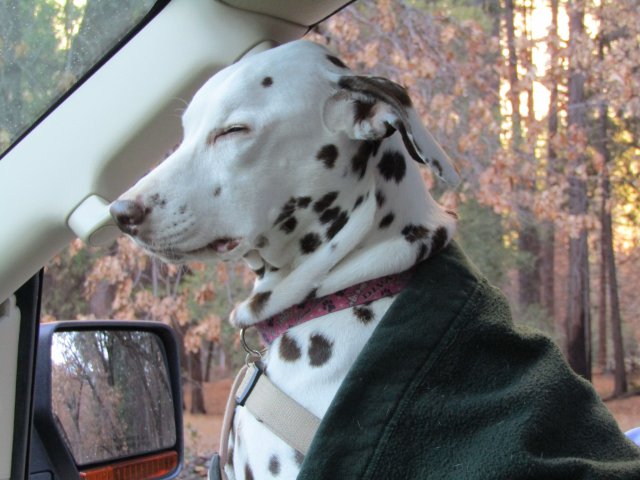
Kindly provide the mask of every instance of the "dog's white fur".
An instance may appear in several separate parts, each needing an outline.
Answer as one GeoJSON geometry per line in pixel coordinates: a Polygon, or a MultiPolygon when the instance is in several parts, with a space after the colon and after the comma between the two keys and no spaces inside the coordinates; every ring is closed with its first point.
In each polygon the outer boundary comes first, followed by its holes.
{"type": "MultiPolygon", "coordinates": [[[[455,170],[400,93],[399,87],[386,80],[355,76],[322,46],[300,40],[242,60],[214,75],[197,93],[183,116],[184,139],[176,152],[120,198],[144,206],[144,220],[128,231],[147,250],[169,261],[178,262],[244,258],[259,275],[250,297],[237,306],[230,319],[234,325],[248,327],[304,300],[310,294],[323,296],[364,281],[406,270],[447,243],[455,231],[455,216],[446,212],[428,195],[413,155],[432,165],[445,180],[456,182],[455,170]]],[[[336,312],[295,327],[273,342],[266,359],[267,373],[271,381],[316,415],[322,418],[348,370],[394,298],[385,298],[365,307],[373,315],[364,322],[352,309],[336,312]],[[320,351],[322,364],[309,360],[320,351]]],[[[240,407],[234,421],[233,464],[225,467],[231,478],[295,478],[301,457],[240,407]]]]}

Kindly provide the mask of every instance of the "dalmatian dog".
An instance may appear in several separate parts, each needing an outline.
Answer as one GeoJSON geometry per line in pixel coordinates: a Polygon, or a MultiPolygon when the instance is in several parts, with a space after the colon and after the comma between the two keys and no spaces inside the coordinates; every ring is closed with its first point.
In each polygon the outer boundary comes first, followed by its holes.
{"type": "MultiPolygon", "coordinates": [[[[422,124],[404,87],[383,78],[356,75],[323,46],[306,41],[297,41],[243,59],[214,75],[196,94],[183,116],[184,139],[175,152],[111,205],[111,212],[120,228],[147,251],[169,262],[245,259],[257,275],[251,295],[234,309],[229,320],[239,329],[258,325],[305,302],[328,298],[355,285],[408,270],[446,245],[455,233],[456,215],[439,206],[427,191],[417,164],[428,164],[446,183],[457,184],[458,176],[448,158],[422,124]]],[[[263,362],[269,380],[321,420],[352,364],[395,297],[396,293],[351,307],[333,311],[291,327],[271,340],[263,362]]],[[[234,416],[226,475],[234,479],[296,478],[304,456],[285,443],[240,405],[234,416]]]]}

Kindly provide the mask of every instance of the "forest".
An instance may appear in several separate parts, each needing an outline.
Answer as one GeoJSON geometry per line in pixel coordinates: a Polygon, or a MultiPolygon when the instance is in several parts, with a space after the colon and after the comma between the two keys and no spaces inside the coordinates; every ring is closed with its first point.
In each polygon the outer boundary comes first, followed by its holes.
{"type": "MultiPolygon", "coordinates": [[[[458,212],[460,223],[457,240],[481,271],[508,295],[516,322],[542,330],[557,341],[573,369],[589,381],[598,373],[614,378],[608,397],[624,397],[640,390],[634,379],[640,366],[640,298],[636,291],[640,276],[640,0],[360,0],[313,29],[306,37],[329,46],[356,72],[388,77],[407,87],[425,123],[455,162],[464,181],[456,190],[444,190],[425,168],[424,179],[441,204],[458,212]]],[[[180,339],[184,384],[190,413],[205,413],[204,383],[230,376],[244,360],[237,333],[227,322],[228,314],[250,289],[254,274],[242,263],[167,265],[145,255],[124,237],[105,249],[89,248],[77,239],[46,266],[42,321],[97,318],[158,320],[171,325],[180,339]]],[[[9,147],[35,117],[85,73],[100,51],[95,50],[101,35],[121,35],[103,25],[115,14],[134,19],[143,14],[142,2],[122,1],[116,12],[112,2],[61,0],[0,1],[0,18],[5,19],[9,8],[31,19],[27,29],[0,20],[0,152],[9,147]],[[15,68],[17,59],[31,68],[15,68]]]]}

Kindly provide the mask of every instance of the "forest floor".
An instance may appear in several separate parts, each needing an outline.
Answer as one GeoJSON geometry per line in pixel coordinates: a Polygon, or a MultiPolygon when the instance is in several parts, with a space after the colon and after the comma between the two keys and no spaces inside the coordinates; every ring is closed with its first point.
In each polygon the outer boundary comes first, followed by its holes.
{"type": "MultiPolygon", "coordinates": [[[[206,478],[210,455],[218,450],[220,432],[228,393],[233,379],[226,379],[204,384],[205,406],[208,413],[204,415],[196,415],[184,412],[185,465],[179,479],[184,480],[193,480],[206,478]]],[[[620,399],[608,400],[613,390],[613,374],[596,374],[593,381],[595,388],[617,421],[622,431],[627,431],[636,427],[640,427],[640,395],[636,394],[620,399]]],[[[629,380],[630,386],[640,386],[640,371],[629,380]]],[[[187,393],[185,402],[189,401],[187,393]]]]}

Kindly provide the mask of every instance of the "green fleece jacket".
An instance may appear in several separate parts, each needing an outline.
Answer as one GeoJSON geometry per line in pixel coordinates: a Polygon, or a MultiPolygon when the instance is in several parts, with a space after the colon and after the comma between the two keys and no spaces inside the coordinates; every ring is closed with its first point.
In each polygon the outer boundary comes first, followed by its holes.
{"type": "Polygon", "coordinates": [[[454,243],[438,255],[419,265],[411,282],[392,305],[341,386],[314,439],[298,478],[312,480],[391,479],[475,479],[479,480],[556,479],[640,479],[640,449],[626,439],[590,384],[572,373],[555,344],[541,334],[514,325],[505,297],[482,277],[454,243]]]}

